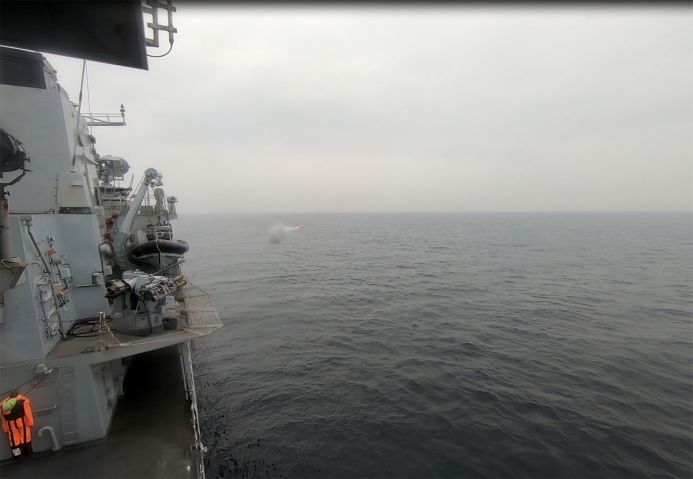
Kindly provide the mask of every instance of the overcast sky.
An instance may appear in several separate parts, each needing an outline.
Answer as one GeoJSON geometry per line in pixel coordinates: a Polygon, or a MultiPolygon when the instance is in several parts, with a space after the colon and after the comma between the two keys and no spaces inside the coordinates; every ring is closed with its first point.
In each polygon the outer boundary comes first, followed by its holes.
{"type": "MultiPolygon", "coordinates": [[[[437,7],[257,7],[205,6],[180,4],[173,21],[179,30],[172,53],[163,58],[150,58],[149,72],[88,62],[89,99],[85,93],[83,110],[115,112],[125,103],[127,127],[94,128],[99,153],[125,157],[139,177],[148,166],[162,170],[167,193],[178,196],[180,213],[267,212],[692,210],[693,206],[693,8],[659,8],[437,7]]],[[[78,98],[81,60],[47,55],[74,102],[78,98]]]]}

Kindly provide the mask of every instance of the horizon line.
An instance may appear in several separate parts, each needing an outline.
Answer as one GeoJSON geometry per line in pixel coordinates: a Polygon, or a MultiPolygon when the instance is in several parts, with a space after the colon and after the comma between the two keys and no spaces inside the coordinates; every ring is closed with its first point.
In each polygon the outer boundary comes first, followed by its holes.
{"type": "Polygon", "coordinates": [[[330,214],[334,215],[345,214],[583,214],[587,213],[592,214],[632,214],[655,213],[684,213],[693,215],[693,210],[490,210],[488,211],[480,210],[474,211],[292,211],[258,212],[228,211],[230,212],[191,212],[187,213],[183,211],[183,215],[295,215],[308,214],[323,215],[330,214]]]}

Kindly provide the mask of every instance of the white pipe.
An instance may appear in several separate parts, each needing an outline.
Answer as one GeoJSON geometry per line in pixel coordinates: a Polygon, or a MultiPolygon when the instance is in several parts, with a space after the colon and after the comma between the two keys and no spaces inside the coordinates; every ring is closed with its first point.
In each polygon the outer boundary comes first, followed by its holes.
{"type": "Polygon", "coordinates": [[[61,447],[58,442],[57,439],[56,434],[54,430],[51,426],[44,426],[38,430],[38,436],[40,437],[42,436],[44,431],[48,431],[52,439],[53,445],[50,449],[52,451],[57,451],[61,449],[61,447]]]}
{"type": "Polygon", "coordinates": [[[118,226],[117,232],[123,235],[129,235],[132,233],[131,228],[139,208],[149,187],[149,183],[145,177],[142,181],[134,197],[130,203],[128,210],[125,216],[118,226]]]}
{"type": "Polygon", "coordinates": [[[113,248],[117,263],[123,269],[127,262],[127,255],[125,251],[125,245],[130,234],[132,234],[132,227],[139,208],[148,190],[151,183],[160,176],[156,170],[150,168],[146,170],[145,175],[134,197],[130,202],[126,213],[124,217],[120,218],[113,238],[113,248]]]}

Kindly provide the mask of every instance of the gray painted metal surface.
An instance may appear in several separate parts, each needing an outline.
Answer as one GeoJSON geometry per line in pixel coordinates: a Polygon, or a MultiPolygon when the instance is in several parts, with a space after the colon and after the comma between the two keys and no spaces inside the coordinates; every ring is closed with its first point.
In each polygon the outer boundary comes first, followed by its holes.
{"type": "MultiPolygon", "coordinates": [[[[103,160],[96,152],[89,127],[57,82],[54,69],[41,57],[40,69],[45,77],[46,88],[0,83],[0,127],[21,141],[30,160],[30,168],[22,179],[9,187],[9,213],[3,222],[1,271],[9,271],[12,264],[16,278],[3,279],[0,306],[0,391],[4,395],[13,388],[30,398],[36,416],[32,444],[37,456],[21,458],[22,468],[7,468],[18,471],[40,472],[40,462],[66,447],[107,439],[122,391],[131,357],[163,348],[180,347],[178,358],[162,366],[184,372],[178,383],[166,383],[189,398],[190,417],[194,421],[189,432],[192,455],[184,460],[192,467],[190,475],[204,475],[202,464],[203,447],[196,422],[196,398],[189,346],[191,340],[222,327],[208,294],[187,283],[178,266],[155,272],[156,257],[144,266],[123,253],[142,242],[171,237],[176,198],[165,196],[161,176],[155,178],[150,170],[136,195],[118,182],[123,179],[112,173],[113,157],[103,160]],[[145,326],[135,335],[125,333],[128,319],[145,326]]],[[[14,464],[5,433],[0,438],[0,460],[14,464]]],[[[27,61],[38,61],[35,56],[27,56],[27,61]]],[[[163,371],[148,371],[154,377],[163,371]]],[[[149,454],[158,455],[156,447],[149,454]]]]}
{"type": "Polygon", "coordinates": [[[96,441],[81,446],[63,447],[58,451],[39,453],[27,460],[9,461],[0,465],[0,477],[6,479],[67,478],[135,478],[188,479],[195,476],[198,465],[198,454],[191,446],[195,441],[191,403],[182,386],[184,369],[178,367],[179,357],[184,356],[186,347],[175,347],[160,349],[134,357],[125,384],[125,392],[118,404],[110,427],[108,439],[96,441]],[[162,371],[154,376],[150,375],[152,370],[162,371]]]}

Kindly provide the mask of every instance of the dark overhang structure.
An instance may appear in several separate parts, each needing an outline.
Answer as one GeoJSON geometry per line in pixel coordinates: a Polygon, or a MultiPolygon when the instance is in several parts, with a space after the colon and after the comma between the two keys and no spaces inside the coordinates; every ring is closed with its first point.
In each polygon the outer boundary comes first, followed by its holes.
{"type": "Polygon", "coordinates": [[[146,40],[144,30],[142,0],[44,0],[30,1],[0,0],[0,44],[9,46],[147,70],[146,40]]]}

